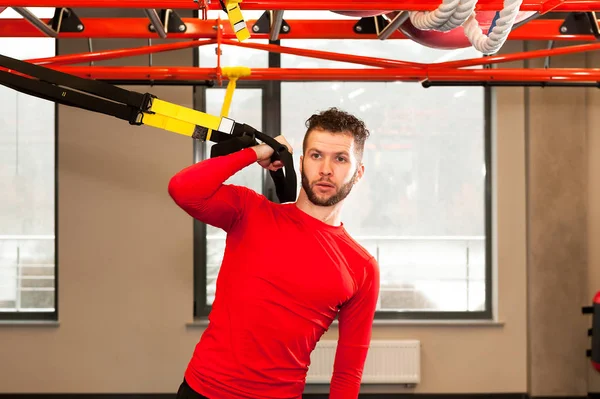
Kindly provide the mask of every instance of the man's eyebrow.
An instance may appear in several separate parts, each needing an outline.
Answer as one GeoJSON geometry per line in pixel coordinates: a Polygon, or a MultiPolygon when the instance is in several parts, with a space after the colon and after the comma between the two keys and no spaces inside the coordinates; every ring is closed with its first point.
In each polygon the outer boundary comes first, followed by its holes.
{"type": "MultiPolygon", "coordinates": [[[[333,153],[336,155],[348,155],[351,153],[347,150],[343,150],[333,153]]],[[[313,147],[309,148],[308,147],[307,152],[315,151],[313,152],[324,152],[321,150],[317,149],[313,147]]]]}

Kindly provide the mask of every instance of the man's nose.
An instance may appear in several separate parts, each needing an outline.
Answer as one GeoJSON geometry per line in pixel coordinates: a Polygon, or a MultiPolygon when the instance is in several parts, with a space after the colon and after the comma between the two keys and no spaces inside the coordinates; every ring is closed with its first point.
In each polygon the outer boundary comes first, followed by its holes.
{"type": "Polygon", "coordinates": [[[331,165],[329,160],[325,160],[325,161],[321,163],[321,167],[320,174],[325,176],[329,176],[332,174],[332,170],[331,165]]]}

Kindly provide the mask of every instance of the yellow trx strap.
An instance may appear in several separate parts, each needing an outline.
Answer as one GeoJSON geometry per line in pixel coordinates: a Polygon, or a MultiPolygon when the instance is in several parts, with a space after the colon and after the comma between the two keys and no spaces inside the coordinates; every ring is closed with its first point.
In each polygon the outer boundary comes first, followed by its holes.
{"type": "Polygon", "coordinates": [[[159,128],[192,137],[197,125],[208,129],[212,129],[228,133],[233,130],[234,121],[228,118],[223,118],[195,110],[182,106],[157,99],[153,99],[152,104],[148,111],[144,113],[142,124],[159,128]]]}
{"type": "MultiPolygon", "coordinates": [[[[251,69],[246,67],[222,67],[222,75],[228,77],[229,81],[227,87],[224,100],[221,111],[221,117],[227,117],[229,113],[229,110],[238,78],[244,76],[249,76],[251,73],[251,69]]],[[[207,141],[211,139],[212,127],[207,134],[207,141]]]]}
{"type": "Polygon", "coordinates": [[[215,130],[226,133],[231,133],[235,121],[227,117],[235,88],[237,79],[242,76],[247,76],[251,74],[251,69],[246,67],[226,67],[222,69],[223,75],[230,78],[226,91],[225,97],[220,116],[216,116],[158,99],[154,98],[148,110],[143,113],[143,124],[159,128],[192,137],[197,126],[208,129],[206,141],[210,140],[212,131],[215,130]]]}
{"type": "Polygon", "coordinates": [[[233,30],[238,40],[241,42],[249,38],[250,34],[247,27],[239,6],[239,3],[243,0],[226,0],[225,4],[229,20],[233,30]]]}

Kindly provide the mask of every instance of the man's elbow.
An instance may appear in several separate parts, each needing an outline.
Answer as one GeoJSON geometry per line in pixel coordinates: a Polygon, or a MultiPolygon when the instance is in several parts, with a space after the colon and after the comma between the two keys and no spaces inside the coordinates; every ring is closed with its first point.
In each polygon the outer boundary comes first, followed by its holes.
{"type": "Polygon", "coordinates": [[[210,193],[207,192],[206,187],[203,187],[196,182],[192,182],[184,176],[177,174],[170,179],[168,186],[168,193],[173,200],[179,207],[188,212],[192,209],[199,210],[203,208],[204,204],[210,197],[210,193]]]}
{"type": "Polygon", "coordinates": [[[187,191],[184,182],[179,175],[174,175],[170,180],[168,186],[168,193],[175,203],[181,206],[185,201],[186,193],[187,191]]]}
{"type": "Polygon", "coordinates": [[[177,197],[179,193],[180,184],[177,174],[170,179],[168,186],[168,192],[171,197],[175,200],[177,197]]]}

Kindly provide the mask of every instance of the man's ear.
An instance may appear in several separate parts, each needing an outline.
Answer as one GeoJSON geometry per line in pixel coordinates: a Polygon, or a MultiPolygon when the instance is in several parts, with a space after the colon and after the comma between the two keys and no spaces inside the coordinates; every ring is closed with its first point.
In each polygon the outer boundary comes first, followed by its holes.
{"type": "Polygon", "coordinates": [[[362,162],[357,168],[356,182],[360,181],[362,178],[364,174],[364,165],[362,162]]]}
{"type": "Polygon", "coordinates": [[[303,156],[301,155],[299,159],[300,160],[299,169],[300,173],[302,173],[303,160],[303,156]]]}

